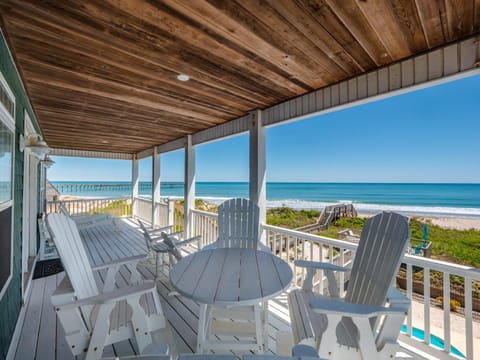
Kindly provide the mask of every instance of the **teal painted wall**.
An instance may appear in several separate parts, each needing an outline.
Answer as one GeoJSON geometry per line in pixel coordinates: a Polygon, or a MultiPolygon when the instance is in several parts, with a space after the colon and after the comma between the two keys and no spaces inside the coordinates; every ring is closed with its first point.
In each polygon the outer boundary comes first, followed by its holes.
{"type": "Polygon", "coordinates": [[[23,153],[19,151],[19,137],[24,131],[24,111],[26,110],[35,126],[38,128],[38,124],[31,108],[29,104],[27,95],[24,90],[20,79],[8,50],[4,35],[0,31],[0,70],[14,94],[16,99],[15,120],[15,152],[14,175],[14,204],[13,208],[14,216],[14,238],[13,277],[4,296],[0,301],[0,360],[5,359],[21,308],[21,302],[22,236],[22,212],[23,190],[23,153]]]}

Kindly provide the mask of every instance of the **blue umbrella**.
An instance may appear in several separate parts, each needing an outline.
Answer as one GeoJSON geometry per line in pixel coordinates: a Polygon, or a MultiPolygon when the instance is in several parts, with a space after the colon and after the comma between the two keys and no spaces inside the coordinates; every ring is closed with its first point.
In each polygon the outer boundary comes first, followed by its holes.
{"type": "Polygon", "coordinates": [[[428,238],[428,228],[427,224],[424,224],[423,227],[423,240],[427,240],[428,238]]]}
{"type": "Polygon", "coordinates": [[[428,228],[427,224],[424,224],[423,227],[423,246],[426,246],[427,241],[428,237],[428,228]]]}

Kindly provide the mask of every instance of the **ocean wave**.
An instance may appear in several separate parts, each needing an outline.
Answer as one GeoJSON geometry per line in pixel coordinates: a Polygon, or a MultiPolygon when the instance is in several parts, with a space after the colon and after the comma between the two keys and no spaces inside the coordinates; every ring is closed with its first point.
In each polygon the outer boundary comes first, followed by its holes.
{"type": "MultiPolygon", "coordinates": [[[[480,218],[480,209],[476,208],[437,207],[417,206],[400,205],[356,203],[354,205],[357,211],[361,214],[374,214],[383,211],[395,211],[406,215],[419,216],[452,217],[480,218]]],[[[324,202],[308,201],[293,199],[289,199],[285,200],[267,200],[267,208],[284,207],[290,207],[297,210],[303,209],[308,210],[321,210],[325,207],[336,203],[332,202],[324,202]]],[[[350,201],[339,201],[338,203],[353,203],[350,201]]]]}

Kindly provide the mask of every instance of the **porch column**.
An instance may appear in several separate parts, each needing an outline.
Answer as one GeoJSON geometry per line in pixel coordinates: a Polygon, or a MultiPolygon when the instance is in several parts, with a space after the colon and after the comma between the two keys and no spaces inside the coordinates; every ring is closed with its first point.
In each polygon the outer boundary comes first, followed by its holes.
{"type": "Polygon", "coordinates": [[[132,216],[135,217],[137,213],[137,203],[136,198],[138,197],[139,191],[139,179],[138,164],[138,160],[136,155],[134,154],[132,158],[132,216]]]}
{"type": "MultiPolygon", "coordinates": [[[[249,148],[250,160],[249,196],[251,201],[255,202],[259,206],[260,212],[260,223],[266,223],[266,162],[265,139],[265,129],[262,124],[262,110],[257,110],[251,113],[252,118],[250,123],[249,140],[250,144],[249,148]]],[[[265,238],[262,234],[261,240],[265,242],[265,238]]]]}
{"type": "Polygon", "coordinates": [[[188,134],[187,141],[185,147],[185,157],[184,186],[184,228],[185,236],[188,237],[192,236],[192,226],[191,221],[190,210],[195,209],[195,148],[192,144],[192,136],[188,134]]]}
{"type": "MultiPolygon", "coordinates": [[[[153,148],[152,163],[152,227],[159,225],[157,222],[158,216],[158,204],[160,201],[160,155],[156,147],[153,148]]],[[[160,225],[162,223],[160,220],[160,225]]]]}

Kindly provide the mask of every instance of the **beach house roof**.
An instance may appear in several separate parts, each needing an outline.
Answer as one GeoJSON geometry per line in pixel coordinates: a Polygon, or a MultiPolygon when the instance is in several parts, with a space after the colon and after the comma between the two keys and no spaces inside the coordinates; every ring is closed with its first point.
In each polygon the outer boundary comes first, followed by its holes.
{"type": "Polygon", "coordinates": [[[255,109],[271,109],[276,105],[285,105],[265,115],[264,122],[269,124],[322,109],[463,71],[474,67],[478,60],[473,49],[461,44],[451,47],[447,45],[478,34],[480,29],[480,2],[472,0],[455,2],[378,0],[374,1],[174,1],[99,1],[93,0],[64,2],[0,0],[0,24],[15,58],[45,138],[50,147],[81,150],[135,153],[229,122],[228,126],[217,131],[217,135],[227,135],[246,130],[239,120],[255,109]],[[399,62],[425,53],[438,48],[411,64],[399,62]],[[302,101],[291,102],[303,95],[302,101]],[[331,89],[322,93],[317,89],[331,89]]]}

